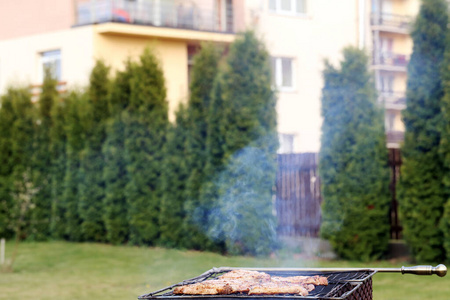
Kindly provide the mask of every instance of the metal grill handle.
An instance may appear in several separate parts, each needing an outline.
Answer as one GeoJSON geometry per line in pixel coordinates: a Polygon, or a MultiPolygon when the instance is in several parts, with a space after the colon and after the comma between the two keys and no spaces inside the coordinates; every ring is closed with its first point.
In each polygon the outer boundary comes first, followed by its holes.
{"type": "Polygon", "coordinates": [[[410,267],[404,267],[404,265],[401,269],[393,268],[384,268],[374,269],[378,272],[400,272],[403,274],[427,275],[431,275],[435,274],[440,277],[444,277],[447,273],[447,267],[442,264],[437,265],[439,266],[434,267],[427,265],[422,265],[410,267]]]}

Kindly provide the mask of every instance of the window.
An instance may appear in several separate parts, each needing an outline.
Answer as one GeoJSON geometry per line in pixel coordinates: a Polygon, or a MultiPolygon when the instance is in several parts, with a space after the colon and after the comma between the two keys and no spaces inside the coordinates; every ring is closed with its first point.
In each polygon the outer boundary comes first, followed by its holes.
{"type": "Polygon", "coordinates": [[[385,123],[386,131],[393,131],[395,127],[395,123],[396,115],[394,112],[388,111],[387,111],[385,115],[385,123]]]}
{"type": "Polygon", "coordinates": [[[269,10],[278,13],[282,14],[297,15],[302,15],[306,14],[307,10],[306,1],[308,0],[269,0],[269,10]]]}
{"type": "Polygon", "coordinates": [[[53,77],[59,82],[62,78],[61,73],[61,51],[59,50],[54,50],[52,51],[42,52],[41,55],[41,61],[39,73],[40,81],[41,82],[43,81],[45,74],[45,68],[49,68],[53,77]]]}
{"type": "Polygon", "coordinates": [[[394,88],[394,76],[390,75],[381,75],[380,77],[381,87],[381,91],[387,94],[392,94],[394,91],[393,86],[394,88]]]}
{"type": "Polygon", "coordinates": [[[293,63],[293,59],[284,57],[271,57],[272,79],[272,85],[282,91],[291,90],[294,88],[294,76],[293,63]]]}
{"type": "Polygon", "coordinates": [[[295,135],[293,134],[287,134],[279,133],[279,142],[280,146],[278,150],[278,153],[281,154],[293,153],[294,149],[294,143],[295,135]]]}

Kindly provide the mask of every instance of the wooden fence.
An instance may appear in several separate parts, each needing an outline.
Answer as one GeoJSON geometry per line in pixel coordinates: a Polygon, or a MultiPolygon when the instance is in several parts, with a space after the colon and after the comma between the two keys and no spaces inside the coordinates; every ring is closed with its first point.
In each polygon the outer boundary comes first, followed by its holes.
{"type": "Polygon", "coordinates": [[[396,196],[396,185],[398,181],[400,176],[401,156],[399,149],[389,149],[389,164],[391,171],[391,180],[390,187],[391,195],[390,218],[390,226],[391,224],[390,237],[392,239],[402,239],[402,227],[399,220],[398,209],[398,202],[396,196]]]}
{"type": "MultiPolygon", "coordinates": [[[[275,205],[278,222],[278,234],[282,236],[287,236],[296,237],[300,236],[313,237],[318,237],[321,223],[321,205],[322,201],[320,189],[320,179],[318,175],[318,153],[303,153],[301,154],[278,154],[278,165],[276,181],[276,200],[275,205]]],[[[390,224],[391,226],[390,235],[392,239],[402,239],[402,229],[398,215],[398,203],[396,197],[396,184],[400,175],[401,158],[399,149],[389,149],[389,165],[391,169],[391,182],[390,187],[391,193],[390,224]]]]}
{"type": "Polygon", "coordinates": [[[278,234],[284,236],[304,236],[317,237],[319,233],[321,218],[321,206],[320,181],[317,173],[318,167],[318,153],[303,153],[301,154],[282,154],[278,155],[278,166],[276,182],[276,187],[277,191],[276,198],[276,210],[278,222],[278,234]]]}

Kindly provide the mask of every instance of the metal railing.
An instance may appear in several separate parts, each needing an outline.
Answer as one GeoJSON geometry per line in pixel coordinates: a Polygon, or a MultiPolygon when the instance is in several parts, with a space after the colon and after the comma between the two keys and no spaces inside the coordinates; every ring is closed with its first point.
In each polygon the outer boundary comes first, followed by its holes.
{"type": "Polygon", "coordinates": [[[381,64],[382,65],[394,66],[405,67],[408,65],[409,61],[409,57],[408,55],[392,53],[393,52],[382,52],[380,53],[375,53],[374,58],[373,64],[377,65],[381,64]]]}
{"type": "Polygon", "coordinates": [[[392,27],[397,29],[401,29],[410,30],[411,28],[412,21],[412,17],[404,15],[400,15],[383,13],[372,13],[371,16],[371,25],[377,26],[381,26],[392,27]]]}
{"type": "Polygon", "coordinates": [[[392,130],[388,130],[387,129],[386,134],[387,143],[395,144],[399,144],[403,142],[404,140],[404,131],[392,130]]]}
{"type": "Polygon", "coordinates": [[[143,25],[196,30],[202,31],[221,32],[233,33],[233,24],[228,20],[233,20],[233,11],[232,7],[227,8],[223,16],[221,16],[214,6],[214,2],[196,1],[157,0],[147,1],[112,0],[76,0],[76,25],[84,25],[109,22],[118,22],[143,25]],[[221,22],[221,18],[225,18],[229,22],[221,22]]]}
{"type": "Polygon", "coordinates": [[[402,109],[406,108],[406,96],[404,92],[384,91],[380,91],[379,94],[379,101],[384,104],[384,106],[388,109],[398,109],[402,110],[402,109]]]}

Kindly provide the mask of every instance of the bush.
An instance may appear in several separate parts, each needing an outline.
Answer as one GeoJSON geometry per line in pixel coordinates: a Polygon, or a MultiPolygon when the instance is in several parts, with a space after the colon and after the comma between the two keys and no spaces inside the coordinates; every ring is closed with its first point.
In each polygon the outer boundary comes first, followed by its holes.
{"type": "Polygon", "coordinates": [[[341,68],[337,69],[327,62],[324,71],[325,84],[322,93],[322,113],[323,119],[319,171],[322,183],[323,209],[323,216],[321,228],[321,236],[329,240],[338,255],[346,259],[366,260],[379,258],[387,249],[389,234],[389,221],[388,216],[390,199],[389,190],[389,176],[388,161],[383,121],[383,112],[376,102],[376,92],[372,77],[367,68],[368,58],[361,50],[348,48],[343,51],[344,59],[341,63],[341,68]]]}

